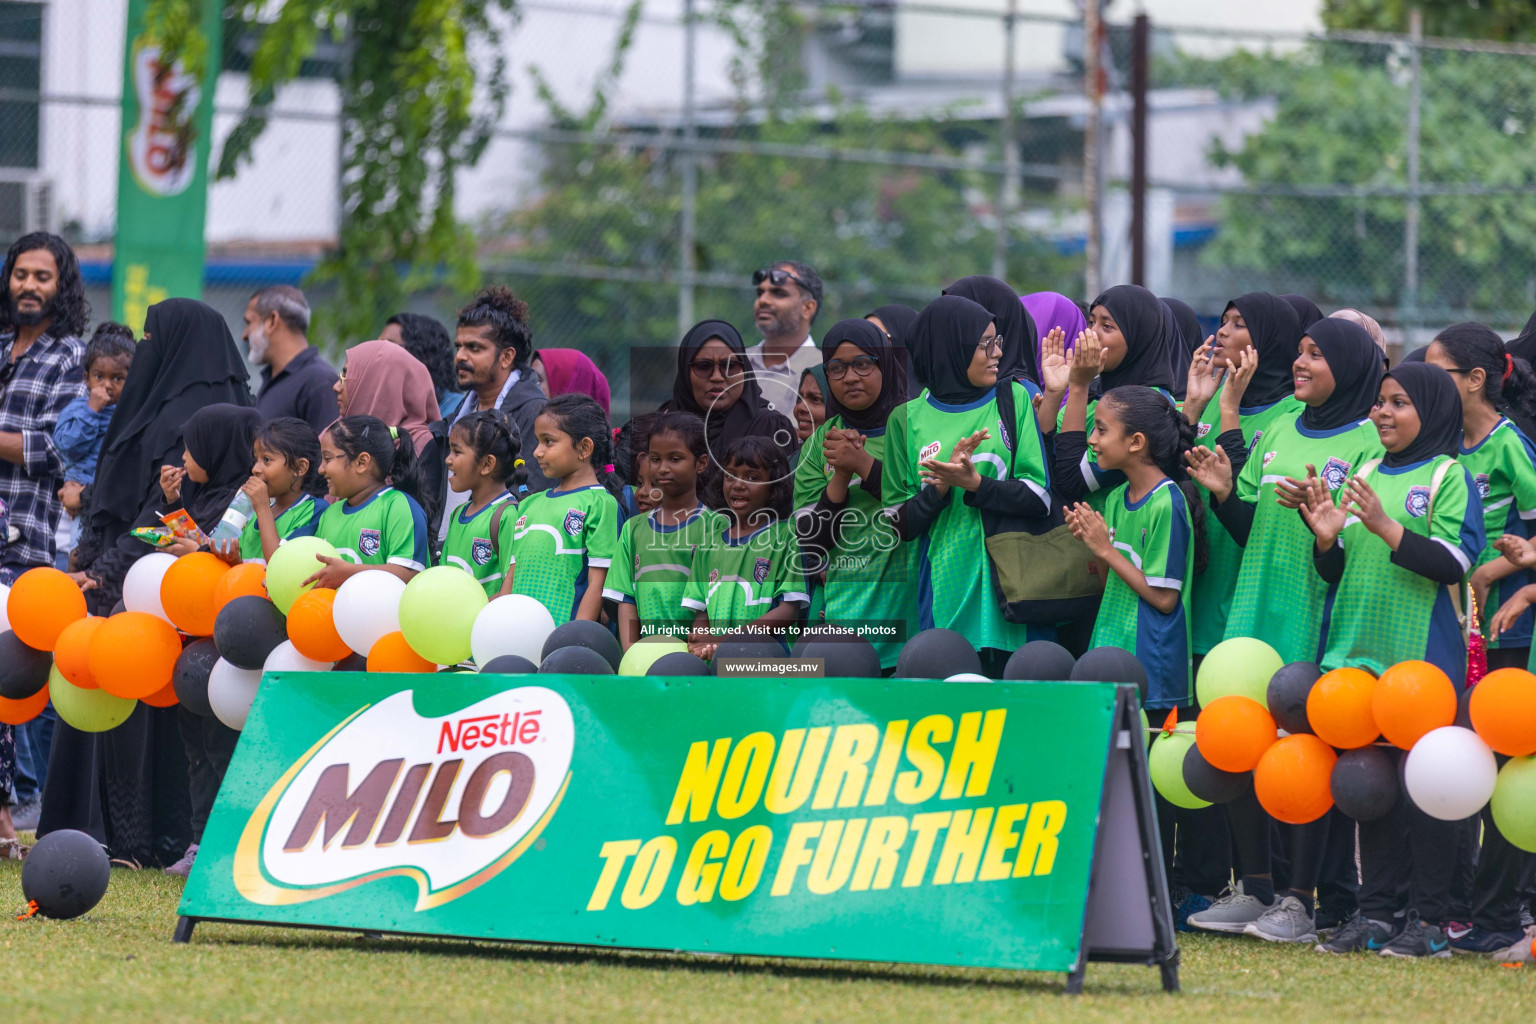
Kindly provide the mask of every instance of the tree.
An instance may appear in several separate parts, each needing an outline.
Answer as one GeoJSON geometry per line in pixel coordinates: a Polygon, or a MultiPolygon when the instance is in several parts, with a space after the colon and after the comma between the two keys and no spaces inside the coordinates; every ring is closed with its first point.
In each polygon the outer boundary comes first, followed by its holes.
{"type": "Polygon", "coordinates": [[[1536,23],[1529,0],[1323,0],[1320,16],[1325,27],[1331,30],[1361,30],[1385,32],[1406,32],[1408,28],[1408,10],[1416,6],[1422,11],[1425,34],[1430,37],[1487,39],[1507,42],[1536,41],[1536,23]]]}
{"type": "MultiPolygon", "coordinates": [[[[347,54],[338,82],[342,99],[341,220],[337,248],[321,261],[312,279],[337,284],[336,303],[324,312],[333,333],[345,338],[370,337],[407,292],[446,277],[458,291],[473,288],[479,274],[471,233],[454,216],[455,174],[478,161],[505,106],[508,91],[495,13],[511,14],[515,0],[284,0],[269,20],[267,0],[231,0],[225,17],[261,26],[259,44],[251,61],[248,111],[225,142],[217,167],[219,178],[234,177],[264,129],[277,89],[293,80],[323,35],[343,40],[347,54]],[[480,67],[470,55],[471,39],[495,56],[480,67]]],[[[152,0],[146,14],[151,31],[197,76],[206,65],[206,44],[197,25],[202,0],[152,0]]]]}

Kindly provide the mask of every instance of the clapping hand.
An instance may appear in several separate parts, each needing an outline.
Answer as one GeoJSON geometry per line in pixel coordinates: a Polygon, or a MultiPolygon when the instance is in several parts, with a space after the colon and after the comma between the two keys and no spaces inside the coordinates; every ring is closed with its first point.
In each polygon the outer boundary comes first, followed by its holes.
{"type": "Polygon", "coordinates": [[[1530,568],[1536,565],[1536,547],[1529,539],[1513,534],[1504,534],[1492,544],[1509,562],[1520,568],[1530,568]]]}
{"type": "Polygon", "coordinates": [[[1314,475],[1309,475],[1306,484],[1306,500],[1298,507],[1302,517],[1314,534],[1318,550],[1326,551],[1335,544],[1347,520],[1347,511],[1334,502],[1332,495],[1322,481],[1314,475]]]}
{"type": "Polygon", "coordinates": [[[1075,505],[1063,509],[1066,522],[1076,538],[1084,543],[1096,558],[1106,560],[1113,550],[1113,537],[1103,516],[1086,503],[1079,502],[1075,505]]]}
{"type": "Polygon", "coordinates": [[[1071,386],[1085,388],[1089,386],[1102,370],[1103,358],[1102,347],[1095,331],[1091,327],[1080,332],[1073,349],[1066,357],[1069,369],[1069,382],[1071,386]]]}
{"type": "Polygon", "coordinates": [[[1058,326],[1051,329],[1041,341],[1041,364],[1040,368],[1042,391],[1061,394],[1068,390],[1070,368],[1065,347],[1065,332],[1058,326]]]}
{"type": "Polygon", "coordinates": [[[1203,410],[1217,391],[1226,368],[1216,366],[1214,340],[1213,336],[1207,338],[1203,344],[1195,350],[1188,370],[1185,401],[1186,408],[1203,410]]]}
{"type": "Polygon", "coordinates": [[[919,464],[921,482],[935,487],[946,494],[951,487],[959,487],[964,490],[973,491],[979,486],[980,476],[973,465],[971,456],[982,441],[991,437],[985,428],[957,441],[951,453],[950,460],[946,462],[933,458],[921,460],[919,464]]]}
{"type": "Polygon", "coordinates": [[[1217,498],[1218,502],[1226,500],[1234,486],[1231,463],[1224,449],[1218,445],[1211,449],[1195,446],[1185,452],[1185,459],[1190,477],[1217,498]]]}

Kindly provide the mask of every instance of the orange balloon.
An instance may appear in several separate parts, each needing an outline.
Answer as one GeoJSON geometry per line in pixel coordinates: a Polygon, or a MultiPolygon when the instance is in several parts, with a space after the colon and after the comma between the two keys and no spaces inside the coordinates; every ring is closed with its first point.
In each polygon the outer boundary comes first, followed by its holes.
{"type": "Polygon", "coordinates": [[[339,661],[353,653],[341,638],[334,625],[333,612],[336,591],[327,589],[312,589],[300,595],[291,605],[286,621],[288,637],[300,654],[315,661],[330,662],[339,661]]]}
{"type": "Polygon", "coordinates": [[[1196,721],[1196,744],[1202,756],[1213,766],[1223,771],[1242,772],[1251,770],[1271,744],[1276,741],[1277,727],[1268,710],[1253,699],[1237,695],[1227,695],[1214,700],[1200,711],[1196,721]]]}
{"type": "Polygon", "coordinates": [[[230,600],[240,596],[257,596],[267,599],[268,595],[265,586],[265,566],[259,563],[243,563],[228,569],[220,578],[214,588],[212,601],[215,617],[230,600]]]}
{"type": "Polygon", "coordinates": [[[367,658],[367,672],[420,673],[436,673],[437,665],[428,661],[415,652],[406,642],[402,632],[394,631],[383,636],[375,643],[367,658]]]}
{"type": "Polygon", "coordinates": [[[66,680],[79,688],[98,688],[89,668],[89,648],[91,640],[105,619],[93,616],[71,622],[59,635],[55,649],[55,664],[66,680]]]}
{"type": "Polygon", "coordinates": [[[162,607],[173,624],[184,633],[199,637],[211,636],[217,611],[214,602],[217,585],[232,568],[222,559],[209,552],[196,551],[179,557],[169,567],[161,579],[160,598],[162,607]]]}
{"type": "Polygon", "coordinates": [[[8,725],[21,725],[33,720],[44,710],[49,700],[49,687],[45,685],[39,692],[28,698],[16,700],[0,698],[0,723],[8,725]]]}
{"type": "Polygon", "coordinates": [[[12,630],[22,643],[37,650],[52,651],[60,634],[67,625],[87,616],[85,597],[79,587],[65,572],[49,567],[38,567],[23,572],[12,586],[7,606],[7,612],[12,630]]]}
{"type": "Polygon", "coordinates": [[[1271,816],[1284,823],[1298,825],[1314,821],[1326,814],[1333,805],[1330,780],[1338,755],[1326,742],[1314,735],[1298,734],[1278,739],[1262,756],[1254,770],[1254,791],[1261,805],[1271,816]]]}
{"type": "Polygon", "coordinates": [[[117,697],[140,699],[154,695],[171,682],[176,661],[182,650],[180,638],[174,626],[157,616],[142,612],[123,612],[105,619],[91,640],[89,656],[90,669],[99,688],[117,697]]]}
{"type": "Polygon", "coordinates": [[[1425,661],[1408,661],[1389,667],[1378,679],[1372,695],[1372,715],[1383,736],[1392,744],[1404,750],[1411,749],[1418,739],[1433,729],[1454,724],[1458,704],[1456,688],[1442,669],[1425,661]]]}
{"type": "Polygon", "coordinates": [[[1471,690],[1469,711],[1473,728],[1489,747],[1498,753],[1510,756],[1536,755],[1536,675],[1522,669],[1508,668],[1489,673],[1471,690]]]}
{"type": "Polygon", "coordinates": [[[1339,668],[1324,674],[1314,685],[1308,697],[1306,706],[1308,721],[1316,735],[1329,745],[1343,749],[1356,749],[1373,743],[1380,733],[1373,711],[1373,696],[1378,680],[1368,672],[1357,668],[1339,668]]]}
{"type": "Polygon", "coordinates": [[[174,706],[179,702],[172,682],[154,693],[141,699],[143,703],[156,708],[164,708],[174,706]]]}

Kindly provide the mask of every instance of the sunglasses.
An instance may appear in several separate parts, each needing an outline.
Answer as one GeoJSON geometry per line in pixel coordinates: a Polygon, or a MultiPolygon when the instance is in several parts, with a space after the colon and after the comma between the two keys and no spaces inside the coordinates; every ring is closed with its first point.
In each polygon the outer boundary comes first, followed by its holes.
{"type": "Polygon", "coordinates": [[[867,377],[880,365],[877,358],[868,355],[864,355],[847,362],[835,359],[825,363],[825,371],[829,379],[838,380],[844,379],[850,369],[857,377],[867,377]]]}
{"type": "Polygon", "coordinates": [[[717,372],[726,379],[743,375],[746,371],[746,362],[739,357],[732,356],[721,360],[712,360],[705,358],[696,358],[690,362],[690,369],[693,375],[702,380],[707,380],[713,377],[717,372]]]}
{"type": "Polygon", "coordinates": [[[755,271],[752,277],[753,286],[761,285],[766,279],[772,286],[781,287],[788,283],[793,283],[804,290],[809,291],[803,282],[791,272],[777,268],[765,268],[755,271]]]}

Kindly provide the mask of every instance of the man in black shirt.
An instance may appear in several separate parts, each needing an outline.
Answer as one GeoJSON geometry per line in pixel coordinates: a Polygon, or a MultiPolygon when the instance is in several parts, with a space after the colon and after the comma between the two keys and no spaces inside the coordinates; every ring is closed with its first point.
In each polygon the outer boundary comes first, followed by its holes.
{"type": "Polygon", "coordinates": [[[301,290],[291,286],[274,284],[253,294],[245,310],[242,337],[249,347],[251,362],[261,367],[262,388],[256,399],[256,409],[267,419],[295,417],[308,421],[319,434],[339,416],[334,385],[339,375],[306,340],[311,310],[301,290]]]}

